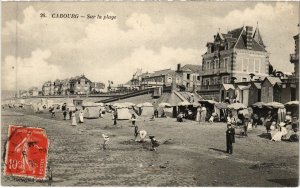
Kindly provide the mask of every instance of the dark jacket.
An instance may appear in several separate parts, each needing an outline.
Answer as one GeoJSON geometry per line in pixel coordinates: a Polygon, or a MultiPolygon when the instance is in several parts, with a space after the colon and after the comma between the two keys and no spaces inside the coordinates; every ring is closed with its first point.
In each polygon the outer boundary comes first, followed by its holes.
{"type": "Polygon", "coordinates": [[[235,129],[231,127],[232,128],[228,128],[226,132],[226,142],[233,143],[235,143],[235,129]]]}

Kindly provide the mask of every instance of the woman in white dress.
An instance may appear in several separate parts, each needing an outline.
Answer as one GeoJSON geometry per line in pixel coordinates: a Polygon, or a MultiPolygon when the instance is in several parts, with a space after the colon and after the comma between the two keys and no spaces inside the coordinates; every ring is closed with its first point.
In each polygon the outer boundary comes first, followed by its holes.
{"type": "Polygon", "coordinates": [[[77,123],[75,113],[72,113],[72,126],[77,126],[77,123]]]}
{"type": "Polygon", "coordinates": [[[207,111],[205,105],[202,105],[201,112],[201,121],[204,122],[205,122],[207,111]]]}
{"type": "Polygon", "coordinates": [[[79,123],[84,123],[84,114],[82,110],[81,110],[79,114],[79,123]]]}
{"type": "Polygon", "coordinates": [[[196,122],[200,122],[201,113],[200,112],[201,110],[199,106],[197,109],[196,120],[196,122]]]}

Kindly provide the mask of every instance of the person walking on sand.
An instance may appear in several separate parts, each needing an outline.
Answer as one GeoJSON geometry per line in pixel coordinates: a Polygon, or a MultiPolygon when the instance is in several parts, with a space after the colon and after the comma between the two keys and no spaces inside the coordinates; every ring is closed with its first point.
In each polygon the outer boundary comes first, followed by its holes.
{"type": "Polygon", "coordinates": [[[71,117],[72,121],[72,126],[77,126],[76,116],[75,113],[72,113],[72,119],[71,117]]]}
{"type": "Polygon", "coordinates": [[[227,146],[226,152],[230,154],[234,153],[233,152],[233,143],[235,143],[235,131],[231,124],[227,124],[226,139],[226,148],[227,146]]]}
{"type": "Polygon", "coordinates": [[[84,114],[82,110],[80,110],[79,115],[79,123],[84,123],[84,114]]]}
{"type": "Polygon", "coordinates": [[[133,126],[135,126],[136,121],[136,117],[133,113],[131,117],[132,125],[133,126]]]}

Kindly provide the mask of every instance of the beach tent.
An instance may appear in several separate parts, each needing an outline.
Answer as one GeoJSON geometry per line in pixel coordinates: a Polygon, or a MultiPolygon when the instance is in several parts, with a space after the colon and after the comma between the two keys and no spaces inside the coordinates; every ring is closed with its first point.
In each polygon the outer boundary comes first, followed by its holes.
{"type": "Polygon", "coordinates": [[[83,112],[84,114],[84,118],[91,119],[95,118],[94,119],[100,118],[99,117],[99,113],[100,107],[96,106],[89,106],[85,107],[85,108],[83,112]]]}
{"type": "Polygon", "coordinates": [[[33,111],[34,109],[33,105],[31,104],[24,104],[23,109],[27,111],[33,111]]]}
{"type": "Polygon", "coordinates": [[[131,114],[128,108],[118,108],[117,110],[118,116],[118,120],[127,120],[131,118],[131,114]]]}
{"type": "Polygon", "coordinates": [[[297,117],[298,119],[299,115],[299,101],[291,101],[287,103],[286,102],[285,107],[287,112],[292,112],[292,117],[297,117]]]}
{"type": "Polygon", "coordinates": [[[142,111],[141,116],[150,116],[150,117],[154,114],[154,110],[153,106],[144,106],[143,108],[142,106],[142,111]]]}

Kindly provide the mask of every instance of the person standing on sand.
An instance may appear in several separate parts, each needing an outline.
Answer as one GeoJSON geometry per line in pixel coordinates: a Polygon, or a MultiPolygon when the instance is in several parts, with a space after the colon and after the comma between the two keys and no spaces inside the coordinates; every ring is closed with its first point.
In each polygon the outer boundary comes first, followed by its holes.
{"type": "Polygon", "coordinates": [[[196,120],[196,122],[200,122],[201,114],[200,112],[201,110],[199,106],[197,109],[196,120]]]}
{"type": "Polygon", "coordinates": [[[113,116],[114,121],[114,125],[117,125],[117,120],[118,116],[117,109],[115,109],[113,116]]]}
{"type": "Polygon", "coordinates": [[[72,118],[72,114],[73,114],[72,110],[69,110],[69,120],[73,119],[72,118]]]}
{"type": "Polygon", "coordinates": [[[235,131],[231,124],[227,124],[226,139],[226,145],[227,147],[226,152],[230,154],[234,153],[233,152],[233,143],[235,143],[235,131]]]}
{"type": "Polygon", "coordinates": [[[63,113],[64,120],[66,120],[67,113],[68,109],[66,110],[64,110],[63,113]]]}
{"type": "Polygon", "coordinates": [[[80,110],[79,117],[79,123],[84,123],[84,114],[82,110],[80,110]]]}
{"type": "Polygon", "coordinates": [[[136,125],[134,125],[134,133],[135,141],[137,141],[137,138],[139,134],[138,126],[136,125]]]}
{"type": "Polygon", "coordinates": [[[206,118],[207,111],[205,106],[203,103],[201,110],[201,122],[205,122],[206,118]]]}
{"type": "Polygon", "coordinates": [[[136,118],[134,114],[132,114],[131,121],[132,121],[132,125],[135,126],[136,118]]]}
{"type": "Polygon", "coordinates": [[[72,126],[77,126],[76,116],[75,113],[72,113],[72,119],[71,117],[72,121],[72,126]]]}

